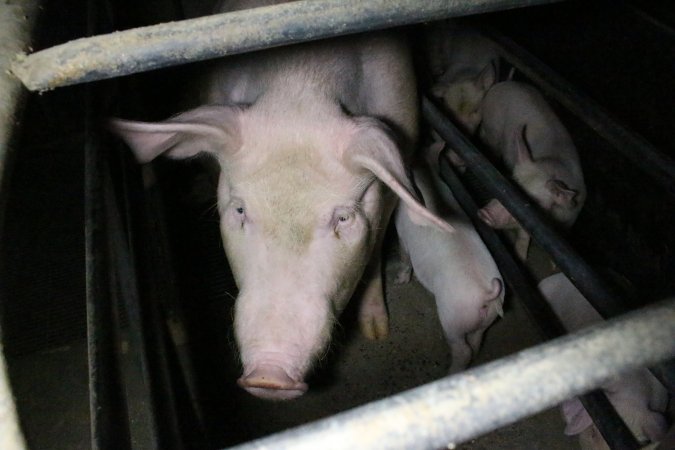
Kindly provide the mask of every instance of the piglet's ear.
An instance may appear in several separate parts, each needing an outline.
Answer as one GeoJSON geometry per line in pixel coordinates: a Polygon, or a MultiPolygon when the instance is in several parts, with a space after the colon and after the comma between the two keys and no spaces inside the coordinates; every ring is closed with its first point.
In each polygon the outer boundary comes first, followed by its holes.
{"type": "Polygon", "coordinates": [[[593,424],[592,420],[578,398],[573,398],[562,403],[562,410],[566,426],[564,433],[569,436],[580,434],[582,432],[593,424]]]}
{"type": "Polygon", "coordinates": [[[495,83],[497,79],[497,69],[494,61],[490,61],[481,72],[476,79],[475,83],[478,89],[486,93],[495,83]]]}
{"type": "Polygon", "coordinates": [[[161,122],[141,122],[118,119],[111,119],[108,124],[109,130],[122,138],[132,150],[140,163],[148,163],[161,154],[177,159],[188,158],[203,152],[215,154],[219,152],[234,152],[240,147],[239,119],[241,111],[238,107],[224,106],[203,106],[183,113],[161,122]]]}
{"type": "Polygon", "coordinates": [[[524,125],[515,131],[515,135],[514,137],[516,149],[516,156],[518,164],[533,161],[531,152],[526,141],[526,126],[524,125]]]}
{"type": "Polygon", "coordinates": [[[568,188],[568,187],[563,181],[555,179],[551,179],[546,182],[546,187],[551,193],[556,204],[561,206],[570,208],[575,207],[577,203],[575,199],[577,191],[568,188]]]}
{"type": "Polygon", "coordinates": [[[356,172],[367,170],[392,190],[406,204],[412,221],[421,225],[433,225],[444,231],[453,232],[453,227],[430,211],[418,200],[412,183],[405,170],[399,148],[392,137],[391,132],[382,122],[371,118],[357,118],[346,148],[343,154],[344,161],[348,168],[356,172]]]}

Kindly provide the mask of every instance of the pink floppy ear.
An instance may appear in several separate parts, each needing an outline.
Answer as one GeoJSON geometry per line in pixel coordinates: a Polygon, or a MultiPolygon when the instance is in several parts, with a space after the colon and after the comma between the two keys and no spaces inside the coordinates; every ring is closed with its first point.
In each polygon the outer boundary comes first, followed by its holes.
{"type": "Polygon", "coordinates": [[[592,420],[578,398],[573,398],[562,403],[562,407],[561,407],[566,425],[564,433],[569,436],[580,434],[582,432],[593,424],[592,420]]]}
{"type": "Polygon", "coordinates": [[[203,152],[214,153],[221,151],[235,152],[240,145],[239,136],[239,115],[241,111],[238,107],[224,106],[203,106],[180,114],[164,121],[156,122],[142,122],[119,119],[110,119],[108,127],[111,131],[122,138],[132,150],[140,163],[148,163],[161,154],[177,159],[188,158],[203,152]]]}
{"type": "Polygon", "coordinates": [[[497,69],[493,61],[490,61],[486,66],[481,72],[475,80],[475,84],[478,89],[486,93],[495,83],[497,79],[497,69]]]}
{"type": "Polygon", "coordinates": [[[546,187],[551,193],[555,203],[561,206],[570,208],[576,206],[576,202],[575,198],[577,194],[577,191],[568,188],[568,187],[563,181],[555,179],[546,181],[546,187]]]}
{"type": "Polygon", "coordinates": [[[366,170],[368,171],[386,185],[406,204],[412,221],[421,225],[433,225],[444,231],[453,232],[455,228],[428,210],[417,198],[412,182],[406,173],[399,149],[392,137],[389,129],[380,121],[370,118],[357,118],[346,148],[343,154],[343,159],[347,167],[356,172],[366,170]]]}
{"type": "Polygon", "coordinates": [[[527,144],[526,139],[526,126],[524,125],[515,131],[515,136],[514,136],[516,148],[516,160],[518,164],[529,162],[533,162],[531,152],[527,144]]]}

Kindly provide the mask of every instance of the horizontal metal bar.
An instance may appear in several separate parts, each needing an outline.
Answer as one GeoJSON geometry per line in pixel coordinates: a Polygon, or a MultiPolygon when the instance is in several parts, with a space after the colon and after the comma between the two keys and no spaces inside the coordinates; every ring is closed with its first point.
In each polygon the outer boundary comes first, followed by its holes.
{"type": "Polygon", "coordinates": [[[546,250],[565,274],[604,318],[615,316],[627,310],[625,302],[613,291],[560,235],[543,219],[534,206],[531,200],[527,197],[500,173],[450,121],[427,98],[423,96],[422,107],[424,117],[452,149],[458,153],[476,177],[483,183],[490,193],[504,205],[526,231],[546,250]]]}
{"type": "Polygon", "coordinates": [[[507,37],[494,30],[487,29],[483,31],[502,48],[500,54],[510,63],[536,84],[541,90],[554,99],[585,123],[613,146],[626,158],[651,177],[670,194],[675,196],[675,160],[662,152],[640,135],[626,128],[613,118],[607,111],[586,95],[555,72],[545,64],[507,37]]]}
{"type": "Polygon", "coordinates": [[[257,449],[293,450],[312,449],[404,449],[408,450],[446,447],[465,441],[543,410],[599,385],[615,374],[657,362],[675,354],[675,298],[646,308],[482,366],[336,415],[316,422],[235,447],[240,450],[257,449]]]}
{"type": "MultiPolygon", "coordinates": [[[[562,324],[531,280],[524,273],[520,262],[515,259],[495,231],[477,217],[478,207],[448,161],[444,153],[440,153],[439,158],[440,175],[472,222],[494,258],[505,280],[533,318],[534,324],[547,341],[567,334],[562,324]]],[[[631,432],[602,391],[593,391],[580,397],[594,423],[611,448],[618,448],[627,450],[640,448],[639,444],[631,432]]]]}
{"type": "Polygon", "coordinates": [[[67,85],[115,77],[180,64],[282,45],[438,19],[554,2],[559,0],[305,0],[140,28],[73,41],[20,58],[13,64],[12,71],[30,90],[45,90],[67,85]]]}

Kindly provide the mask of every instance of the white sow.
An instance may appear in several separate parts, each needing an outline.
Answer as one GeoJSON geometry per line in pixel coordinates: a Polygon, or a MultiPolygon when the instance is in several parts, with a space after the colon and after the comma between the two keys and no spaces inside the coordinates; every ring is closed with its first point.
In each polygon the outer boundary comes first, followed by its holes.
{"type": "MultiPolygon", "coordinates": [[[[668,401],[668,394],[666,390],[647,369],[642,369],[613,378],[601,387],[610,401],[632,432],[641,443],[656,442],[665,435],[667,427],[665,413],[668,401]]],[[[558,273],[541,281],[538,287],[568,332],[573,332],[603,320],[600,315],[564,274],[558,273]]],[[[561,408],[566,422],[565,434],[570,435],[578,435],[582,448],[588,450],[603,450],[609,448],[578,398],[574,398],[563,403],[561,408]]]]}
{"type": "MultiPolygon", "coordinates": [[[[504,291],[502,278],[491,255],[450,191],[437,174],[436,163],[416,167],[413,173],[416,184],[428,208],[453,226],[455,231],[451,233],[418,225],[411,221],[405,204],[400,204],[396,213],[395,222],[400,241],[403,266],[397,278],[398,283],[409,282],[413,270],[419,282],[434,295],[440,321],[450,348],[452,357],[450,373],[461,371],[468,365],[479,349],[484,332],[503,311],[504,291]]],[[[431,161],[436,152],[431,152],[431,161]]]]}
{"type": "MultiPolygon", "coordinates": [[[[418,110],[415,80],[407,46],[390,34],[363,34],[351,37],[290,46],[226,58],[211,75],[204,105],[157,123],[114,120],[110,127],[129,144],[140,162],[148,162],[160,155],[185,159],[205,152],[219,163],[218,203],[222,241],[239,290],[235,306],[235,334],[243,367],[239,385],[256,396],[272,399],[290,399],[302,395],[308,387],[304,380],[316,360],[325,352],[334,322],[362,280],[360,325],[368,338],[381,338],[387,334],[388,325],[383,296],[380,251],[385,228],[399,198],[406,202],[415,220],[447,229],[448,225],[428,212],[417,200],[404,166],[417,138],[418,110]]],[[[280,1],[224,1],[222,11],[258,6],[280,1]]]]}

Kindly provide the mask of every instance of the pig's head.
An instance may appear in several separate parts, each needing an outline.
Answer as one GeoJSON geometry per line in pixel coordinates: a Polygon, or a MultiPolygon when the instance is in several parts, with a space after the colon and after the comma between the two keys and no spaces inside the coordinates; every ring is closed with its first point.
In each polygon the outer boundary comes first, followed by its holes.
{"type": "Polygon", "coordinates": [[[577,199],[578,191],[569,188],[564,181],[555,178],[555,167],[547,159],[534,160],[526,140],[525,125],[514,134],[516,154],[516,162],[513,172],[513,178],[541,208],[549,213],[555,220],[565,223],[569,221],[571,216],[575,216],[578,204],[577,199]]]}
{"type": "Polygon", "coordinates": [[[254,105],[247,108],[231,106],[204,106],[159,123],[148,123],[113,120],[110,128],[125,140],[141,162],[147,162],[162,154],[174,158],[187,158],[203,152],[213,155],[222,167],[217,193],[221,232],[227,256],[240,291],[235,305],[235,333],[243,366],[239,384],[254,395],[272,399],[290,399],[303,394],[307,388],[304,379],[312,364],[326,348],[334,320],[349,300],[371,256],[375,242],[386,226],[394,198],[386,186],[407,204],[415,221],[448,229],[449,225],[433,215],[418,202],[391,131],[379,120],[316,112],[313,116],[290,119],[282,114],[272,115],[254,105]]]}
{"type": "Polygon", "coordinates": [[[446,82],[442,79],[432,87],[431,91],[432,95],[442,101],[445,106],[467,133],[473,134],[478,127],[482,119],[481,104],[485,95],[492,85],[496,82],[497,76],[496,68],[494,64],[490,62],[476,77],[465,78],[458,81],[446,82]]]}

